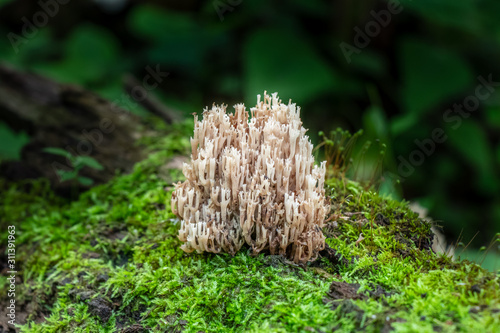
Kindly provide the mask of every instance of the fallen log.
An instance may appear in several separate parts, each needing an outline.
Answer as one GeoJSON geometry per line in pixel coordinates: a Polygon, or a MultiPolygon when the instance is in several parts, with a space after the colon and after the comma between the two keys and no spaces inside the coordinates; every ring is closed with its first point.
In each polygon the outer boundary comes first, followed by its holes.
{"type": "Polygon", "coordinates": [[[106,182],[118,172],[129,172],[134,164],[143,158],[140,147],[135,142],[142,136],[144,124],[139,117],[87,90],[75,85],[57,83],[47,78],[31,73],[22,72],[0,64],[0,119],[16,131],[24,131],[30,135],[30,142],[22,148],[21,161],[3,161],[0,165],[0,176],[11,181],[42,177],[48,178],[54,190],[62,194],[84,190],[93,185],[106,182]],[[102,166],[102,170],[86,166],[78,170],[78,175],[92,180],[83,185],[78,179],[65,180],[60,174],[71,172],[75,168],[70,158],[49,153],[45,150],[48,146],[63,149],[74,157],[89,156],[102,166]]]}

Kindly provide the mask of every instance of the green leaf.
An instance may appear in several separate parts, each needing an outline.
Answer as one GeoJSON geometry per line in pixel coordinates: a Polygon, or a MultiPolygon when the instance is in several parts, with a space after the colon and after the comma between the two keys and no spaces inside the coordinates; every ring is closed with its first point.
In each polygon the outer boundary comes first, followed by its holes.
{"type": "Polygon", "coordinates": [[[69,159],[72,159],[73,156],[67,151],[61,148],[53,147],[47,147],[42,150],[42,151],[48,153],[65,157],[69,159]]]}
{"type": "Polygon", "coordinates": [[[491,106],[486,109],[486,117],[488,124],[498,128],[500,128],[500,106],[491,106]]]}
{"type": "Polygon", "coordinates": [[[341,88],[341,80],[337,73],[317,54],[310,44],[297,35],[279,30],[266,30],[257,31],[249,37],[245,44],[244,56],[245,80],[245,96],[253,102],[257,94],[262,94],[266,89],[268,93],[278,92],[280,97],[287,103],[290,98],[300,104],[304,104],[321,95],[341,88]]]}
{"type": "Polygon", "coordinates": [[[89,156],[77,156],[75,160],[75,167],[82,166],[86,166],[99,170],[103,170],[104,168],[98,161],[93,158],[89,156]]]}
{"type": "Polygon", "coordinates": [[[119,45],[114,36],[109,32],[97,26],[89,24],[84,24],[78,26],[68,38],[64,46],[65,52],[63,60],[59,62],[41,65],[36,68],[39,73],[49,76],[57,80],[65,82],[84,83],[102,80],[106,83],[107,75],[112,69],[117,67],[117,61],[120,57],[119,45]]]}
{"type": "Polygon", "coordinates": [[[8,30],[2,30],[0,26],[0,33],[6,37],[1,39],[0,40],[0,59],[21,69],[35,69],[39,66],[43,66],[47,61],[49,59],[53,58],[54,53],[58,51],[57,45],[49,29],[39,29],[34,39],[23,39],[22,33],[18,33],[8,30]]]}
{"type": "Polygon", "coordinates": [[[20,159],[20,153],[22,148],[25,144],[29,142],[29,137],[25,132],[17,133],[11,130],[9,126],[2,122],[0,122],[0,142],[5,143],[9,143],[0,145],[0,159],[7,159],[16,160],[20,159]]]}
{"type": "MultiPolygon", "coordinates": [[[[366,139],[373,140],[380,140],[378,145],[376,145],[377,148],[371,154],[375,153],[379,154],[382,148],[379,144],[385,144],[386,148],[384,152],[385,156],[382,160],[387,167],[396,168],[395,162],[390,134],[388,128],[387,118],[383,109],[378,106],[372,106],[366,110],[363,115],[363,125],[366,135],[366,139]]],[[[372,157],[377,163],[381,157],[377,156],[372,157]]]]}
{"type": "Polygon", "coordinates": [[[379,54],[369,49],[364,49],[358,54],[354,54],[351,58],[351,63],[348,65],[363,75],[370,75],[374,77],[380,77],[384,75],[387,71],[387,67],[386,58],[379,54]]]}
{"type": "Polygon", "coordinates": [[[415,125],[419,123],[419,120],[417,115],[413,113],[403,113],[403,114],[395,116],[391,118],[390,125],[390,133],[395,137],[407,131],[412,128],[415,128],[415,125]]]}
{"type": "Polygon", "coordinates": [[[412,0],[400,0],[403,7],[416,13],[422,17],[442,26],[456,28],[465,31],[478,33],[481,30],[478,1],[472,0],[420,0],[416,1],[412,0]]]}
{"type": "Polygon", "coordinates": [[[61,183],[62,182],[74,179],[76,178],[78,173],[77,172],[76,170],[70,171],[61,170],[57,170],[57,171],[59,175],[61,183]]]}
{"type": "Polygon", "coordinates": [[[400,65],[403,81],[403,86],[402,93],[403,99],[402,103],[406,112],[420,115],[438,106],[442,102],[459,94],[464,92],[473,85],[474,77],[469,66],[460,56],[453,52],[424,42],[412,39],[407,39],[402,44],[400,48],[400,65]]]}
{"type": "Polygon", "coordinates": [[[154,6],[143,5],[135,7],[130,16],[128,22],[133,31],[142,37],[150,39],[159,40],[165,39],[167,35],[180,34],[185,35],[186,33],[196,29],[196,21],[186,13],[178,13],[168,12],[154,6]]]}
{"type": "Polygon", "coordinates": [[[198,73],[203,69],[204,55],[211,41],[211,37],[208,31],[201,28],[193,16],[185,13],[165,11],[153,6],[143,5],[141,6],[136,6],[128,18],[128,24],[132,31],[141,38],[150,41],[151,45],[147,51],[150,63],[158,63],[178,66],[182,66],[184,70],[198,73]]]}
{"type": "Polygon", "coordinates": [[[366,132],[369,139],[374,139],[378,138],[386,142],[388,141],[387,132],[388,134],[387,128],[386,117],[383,110],[378,106],[371,106],[364,112],[363,117],[363,128],[366,132]]]}
{"type": "Polygon", "coordinates": [[[476,171],[476,175],[479,179],[479,185],[483,190],[492,191],[497,188],[497,177],[495,174],[494,157],[492,149],[488,142],[488,140],[484,131],[478,123],[471,119],[467,119],[455,130],[451,129],[447,131],[450,143],[476,171]]]}
{"type": "Polygon", "coordinates": [[[86,186],[90,186],[94,183],[93,179],[87,177],[81,176],[80,176],[77,178],[80,184],[86,186]]]}

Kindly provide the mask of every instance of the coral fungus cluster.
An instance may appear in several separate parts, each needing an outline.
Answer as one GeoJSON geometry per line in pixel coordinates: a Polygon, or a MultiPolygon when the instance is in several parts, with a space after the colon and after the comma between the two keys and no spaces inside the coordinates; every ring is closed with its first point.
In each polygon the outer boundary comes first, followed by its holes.
{"type": "Polygon", "coordinates": [[[264,101],[258,94],[257,105],[248,112],[243,104],[236,104],[234,114],[226,114],[226,106],[214,106],[209,110],[205,108],[201,122],[195,117],[194,136],[191,140],[192,153],[191,162],[182,165],[186,181],[176,184],[172,197],[172,210],[182,220],[178,238],[184,242],[182,249],[187,252],[195,250],[199,252],[205,251],[217,253],[221,251],[235,254],[246,242],[255,254],[267,249],[273,254],[281,254],[300,264],[316,258],[319,251],[324,248],[324,237],[321,230],[328,209],[324,188],[325,162],[318,167],[314,165],[313,148],[300,119],[300,108],[292,103],[282,104],[276,93],[271,96],[264,94],[264,101]]]}

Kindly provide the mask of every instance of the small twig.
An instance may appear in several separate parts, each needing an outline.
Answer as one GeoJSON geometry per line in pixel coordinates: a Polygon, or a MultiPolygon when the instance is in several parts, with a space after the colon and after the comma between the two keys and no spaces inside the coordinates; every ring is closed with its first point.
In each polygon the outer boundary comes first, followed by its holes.
{"type": "MultiPolygon", "coordinates": [[[[176,121],[178,117],[175,112],[171,109],[167,107],[157,98],[151,93],[147,93],[143,99],[135,101],[144,107],[145,109],[158,116],[166,121],[166,123],[170,124],[176,121]]],[[[137,87],[141,87],[143,85],[136,78],[131,75],[125,75],[123,79],[124,87],[125,91],[130,95],[132,94],[132,90],[137,87]]]]}

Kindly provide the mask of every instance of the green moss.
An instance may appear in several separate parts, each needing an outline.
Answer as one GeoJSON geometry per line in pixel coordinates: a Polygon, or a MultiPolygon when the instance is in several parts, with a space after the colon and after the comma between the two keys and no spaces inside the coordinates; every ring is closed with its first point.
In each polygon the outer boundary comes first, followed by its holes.
{"type": "MultiPolygon", "coordinates": [[[[328,193],[331,197],[333,218],[324,229],[328,243],[337,257],[325,257],[304,267],[300,267],[278,256],[250,256],[246,248],[234,257],[226,254],[187,254],[180,250],[177,235],[178,222],[170,211],[171,184],[180,178],[179,170],[169,170],[164,167],[168,159],[180,154],[186,154],[192,127],[187,123],[166,130],[170,134],[159,137],[148,137],[141,142],[150,148],[149,159],[137,164],[132,174],[118,176],[107,184],[96,187],[69,203],[55,197],[43,181],[30,182],[28,192],[20,190],[19,185],[8,187],[2,183],[1,204],[2,227],[12,223],[18,226],[16,259],[22,280],[17,286],[18,310],[28,314],[28,323],[21,327],[22,332],[114,332],[137,323],[153,332],[298,332],[355,331],[361,328],[370,332],[390,328],[399,331],[500,331],[499,277],[470,262],[455,262],[430,250],[431,225],[421,219],[407,207],[407,203],[394,201],[366,191],[354,182],[336,179],[328,181],[328,193]],[[333,281],[342,281],[360,288],[348,299],[339,299],[332,294],[330,286],[333,281]]],[[[0,286],[6,286],[6,277],[2,276],[0,286]]],[[[5,288],[1,288],[0,297],[5,300],[5,288]]],[[[6,237],[6,228],[2,228],[2,240],[6,237]]]]}

